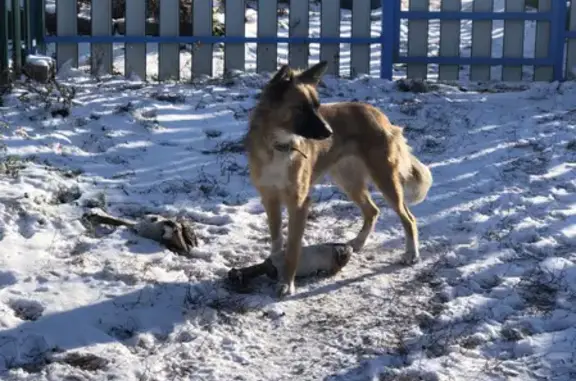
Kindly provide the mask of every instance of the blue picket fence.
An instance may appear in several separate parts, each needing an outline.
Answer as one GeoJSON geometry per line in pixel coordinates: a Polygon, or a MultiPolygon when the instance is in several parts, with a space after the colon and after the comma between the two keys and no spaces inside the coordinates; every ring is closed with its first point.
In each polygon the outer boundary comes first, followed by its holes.
{"type": "MultiPolygon", "coordinates": [[[[411,78],[426,77],[426,67],[431,64],[440,66],[439,79],[457,79],[460,66],[471,66],[470,79],[490,80],[489,67],[501,66],[506,68],[502,80],[515,80],[521,77],[521,66],[533,66],[535,70],[534,80],[565,80],[570,74],[570,68],[576,65],[576,0],[569,3],[563,0],[542,0],[538,12],[525,12],[523,0],[507,0],[505,12],[491,11],[491,0],[476,0],[473,11],[461,11],[461,0],[442,0],[442,11],[428,10],[428,0],[411,0],[409,10],[401,10],[401,0],[381,0],[381,28],[379,36],[371,36],[371,9],[369,0],[357,0],[353,1],[351,37],[342,37],[333,23],[340,23],[339,0],[321,0],[322,23],[320,36],[310,36],[308,22],[309,0],[290,0],[290,26],[288,36],[277,36],[277,0],[258,0],[258,36],[246,36],[244,21],[246,2],[242,0],[226,0],[225,36],[212,36],[213,4],[211,0],[197,0],[193,2],[193,29],[191,35],[179,35],[179,0],[162,0],[158,36],[147,35],[145,21],[146,13],[142,0],[126,0],[126,30],[124,35],[113,34],[111,10],[111,0],[92,1],[92,35],[78,35],[76,23],[59,22],[56,35],[44,35],[42,44],[56,44],[57,59],[59,66],[70,59],[78,66],[78,44],[88,43],[100,49],[98,59],[105,72],[112,72],[113,44],[126,44],[125,74],[132,72],[146,77],[146,44],[159,43],[159,80],[179,78],[179,44],[192,44],[199,47],[192,56],[192,73],[212,75],[213,44],[224,44],[226,65],[228,69],[245,70],[244,45],[258,44],[258,71],[271,71],[279,66],[275,47],[286,42],[290,48],[289,64],[300,67],[307,66],[310,44],[320,44],[320,59],[337,55],[340,44],[351,44],[351,73],[357,74],[370,72],[371,45],[379,45],[379,77],[392,80],[395,66],[402,64],[407,66],[406,75],[411,78]],[[523,57],[514,44],[515,39],[524,40],[520,32],[527,21],[538,22],[535,57],[523,57]],[[504,53],[501,58],[490,55],[491,23],[496,20],[504,20],[504,53]],[[439,55],[427,55],[427,29],[429,20],[440,20],[442,30],[439,55]],[[460,40],[460,20],[471,20],[473,32],[471,57],[461,57],[458,45],[460,40]],[[400,29],[404,19],[408,24],[407,54],[401,54],[400,29]]],[[[75,18],[78,12],[76,0],[56,0],[57,19],[62,21],[75,18]]],[[[34,1],[34,9],[40,12],[44,9],[44,0],[34,1]]],[[[336,64],[330,70],[336,75],[338,71],[336,64]]],[[[33,28],[43,24],[39,22],[32,24],[33,28]]]]}

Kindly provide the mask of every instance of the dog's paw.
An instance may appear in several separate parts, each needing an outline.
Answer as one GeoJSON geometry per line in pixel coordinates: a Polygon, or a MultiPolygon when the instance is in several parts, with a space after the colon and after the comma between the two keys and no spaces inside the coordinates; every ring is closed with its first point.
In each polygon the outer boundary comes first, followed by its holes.
{"type": "Polygon", "coordinates": [[[350,247],[351,248],[353,253],[359,253],[364,248],[365,244],[365,239],[364,241],[357,239],[359,238],[354,238],[346,243],[345,245],[350,247]]]}
{"type": "Polygon", "coordinates": [[[277,297],[281,299],[287,296],[293,295],[295,292],[295,287],[294,282],[289,282],[291,283],[279,283],[276,290],[277,297]]]}
{"type": "Polygon", "coordinates": [[[418,252],[414,251],[410,252],[405,252],[405,253],[402,258],[402,263],[406,265],[413,265],[419,262],[420,260],[420,256],[418,252]]]}

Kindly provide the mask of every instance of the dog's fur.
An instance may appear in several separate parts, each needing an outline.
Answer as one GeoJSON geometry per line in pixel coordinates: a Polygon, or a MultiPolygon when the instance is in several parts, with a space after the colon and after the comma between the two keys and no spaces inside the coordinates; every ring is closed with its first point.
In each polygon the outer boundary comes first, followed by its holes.
{"type": "Polygon", "coordinates": [[[295,292],[294,279],[301,251],[301,243],[310,203],[309,192],[311,187],[323,174],[328,173],[336,183],[362,211],[363,225],[357,236],[350,242],[355,252],[360,251],[374,228],[379,212],[368,191],[368,181],[372,180],[401,219],[406,238],[405,263],[413,263],[419,259],[418,231],[415,218],[407,206],[424,200],[432,183],[432,175],[429,169],[412,154],[400,127],[394,126],[382,112],[369,104],[346,102],[320,105],[316,87],[326,69],[326,62],[321,62],[300,73],[284,65],[263,88],[260,99],[251,114],[246,141],[251,180],[260,194],[268,219],[272,254],[283,249],[281,226],[281,205],[287,205],[289,220],[284,272],[279,277],[279,297],[295,292]]]}

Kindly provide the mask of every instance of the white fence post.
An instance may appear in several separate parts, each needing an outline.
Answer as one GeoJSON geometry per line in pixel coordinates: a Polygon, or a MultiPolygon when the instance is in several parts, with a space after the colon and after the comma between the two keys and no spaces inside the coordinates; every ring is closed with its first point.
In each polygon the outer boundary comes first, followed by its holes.
{"type": "MultiPolygon", "coordinates": [[[[536,30],[535,53],[535,58],[544,58],[550,56],[550,42],[551,26],[549,21],[538,21],[536,30]]],[[[549,81],[553,79],[553,66],[541,66],[534,68],[534,80],[539,81],[549,81]]],[[[551,10],[552,0],[539,0],[539,5],[538,12],[546,12],[551,10]]]]}
{"type": "MultiPolygon", "coordinates": [[[[130,36],[145,36],[146,28],[146,2],[141,0],[126,0],[125,23],[125,35],[130,36]]],[[[146,43],[127,43],[125,49],[125,76],[129,77],[132,73],[138,76],[141,80],[146,81],[146,74],[147,66],[146,47],[146,43]]]]}
{"type": "MultiPolygon", "coordinates": [[[[429,24],[428,20],[409,20],[408,25],[408,56],[427,56],[428,52],[428,40],[429,24]]],[[[407,65],[407,77],[409,78],[426,79],[428,69],[426,64],[412,63],[407,65]]],[[[429,11],[429,0],[411,0],[409,3],[409,11],[429,11]]]]}
{"type": "MultiPolygon", "coordinates": [[[[576,79],[576,38],[570,38],[567,45],[566,78],[571,79],[576,79]]],[[[570,6],[570,21],[569,30],[573,32],[576,31],[576,0],[572,0],[570,6]]]]}
{"type": "MultiPolygon", "coordinates": [[[[225,3],[225,32],[226,36],[245,37],[245,0],[227,0],[225,3]]],[[[225,71],[236,70],[244,70],[245,68],[246,44],[242,43],[225,43],[225,65],[224,67],[225,71]]]]}
{"type": "MultiPolygon", "coordinates": [[[[460,39],[461,35],[460,24],[460,20],[442,20],[440,24],[440,45],[439,56],[460,56],[460,39]]],[[[460,65],[439,65],[439,80],[459,80],[459,71],[460,65]]],[[[461,11],[461,0],[443,0],[441,3],[441,11],[461,11]]]]}
{"type": "MultiPolygon", "coordinates": [[[[193,34],[196,36],[211,36],[213,25],[212,19],[213,1],[211,0],[205,0],[201,1],[193,1],[193,34]]],[[[213,44],[201,43],[203,44],[194,44],[192,51],[192,71],[193,75],[212,75],[213,48],[213,44]]]]}
{"type": "MultiPolygon", "coordinates": [[[[258,2],[257,33],[258,37],[274,37],[278,35],[277,12],[277,0],[259,0],[258,2]]],[[[257,43],[257,55],[256,59],[257,63],[257,72],[274,72],[277,68],[277,44],[271,43],[257,43]]]]}
{"type": "MultiPolygon", "coordinates": [[[[370,1],[365,0],[363,1],[354,1],[352,5],[352,37],[356,37],[360,38],[365,37],[370,37],[371,33],[371,6],[370,1]]],[[[370,44],[361,44],[355,43],[350,46],[351,51],[350,64],[350,76],[354,77],[359,74],[370,74],[370,44]]]]}
{"type": "MultiPolygon", "coordinates": [[[[77,36],[77,0],[57,0],[56,2],[57,36],[77,36]]],[[[70,60],[72,60],[72,67],[78,67],[78,44],[74,43],[58,43],[56,47],[57,61],[57,67],[60,68],[65,63],[70,60]]]]}
{"type": "MultiPolygon", "coordinates": [[[[289,25],[289,35],[295,37],[308,37],[309,33],[309,0],[290,0],[289,25]]],[[[309,48],[309,44],[297,44],[289,43],[289,65],[295,68],[305,68],[308,66],[309,48]]]]}
{"type": "MultiPolygon", "coordinates": [[[[492,56],[492,20],[484,20],[482,21],[472,21],[472,36],[471,57],[488,57],[492,56]]],[[[471,65],[470,70],[470,80],[477,81],[488,81],[491,77],[491,65],[471,65]]],[[[483,0],[481,1],[474,1],[473,6],[473,12],[489,12],[493,11],[493,0],[483,0]]]]}
{"type": "MultiPolygon", "coordinates": [[[[160,43],[158,47],[158,79],[162,81],[170,79],[177,80],[180,76],[180,47],[178,43],[160,43]]],[[[160,5],[159,32],[160,36],[179,36],[179,0],[161,0],[160,5]]]]}
{"type": "MultiPolygon", "coordinates": [[[[524,51],[524,20],[504,20],[503,45],[503,58],[522,58],[524,51]]],[[[502,81],[522,81],[522,65],[515,65],[513,66],[507,65],[502,67],[502,81]]],[[[524,12],[525,8],[525,0],[506,0],[505,8],[505,12],[524,12]]]]}
{"type": "MultiPolygon", "coordinates": [[[[321,37],[327,37],[338,38],[340,34],[340,26],[341,20],[340,13],[340,0],[322,0],[321,7],[321,37]]],[[[339,75],[339,65],[340,61],[339,56],[339,44],[320,44],[320,59],[327,61],[328,65],[326,74],[339,75]]]]}
{"type": "MultiPolygon", "coordinates": [[[[94,36],[110,36],[112,33],[112,7],[111,0],[98,0],[91,3],[91,34],[94,36]]],[[[96,75],[107,74],[112,74],[113,64],[113,43],[93,43],[91,46],[91,60],[90,58],[91,73],[96,75]]]]}

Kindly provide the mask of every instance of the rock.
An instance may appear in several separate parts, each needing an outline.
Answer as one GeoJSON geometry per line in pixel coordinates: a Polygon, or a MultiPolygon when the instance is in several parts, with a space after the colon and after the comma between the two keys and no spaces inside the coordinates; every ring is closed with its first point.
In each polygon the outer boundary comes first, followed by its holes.
{"type": "Polygon", "coordinates": [[[428,84],[428,82],[424,80],[418,79],[403,78],[396,81],[396,85],[397,89],[403,92],[426,93],[435,90],[435,87],[428,84]]]}
{"type": "Polygon", "coordinates": [[[30,78],[35,81],[42,83],[46,83],[53,79],[55,75],[55,61],[52,57],[37,55],[28,55],[26,58],[26,62],[24,66],[24,73],[30,78]]]}

